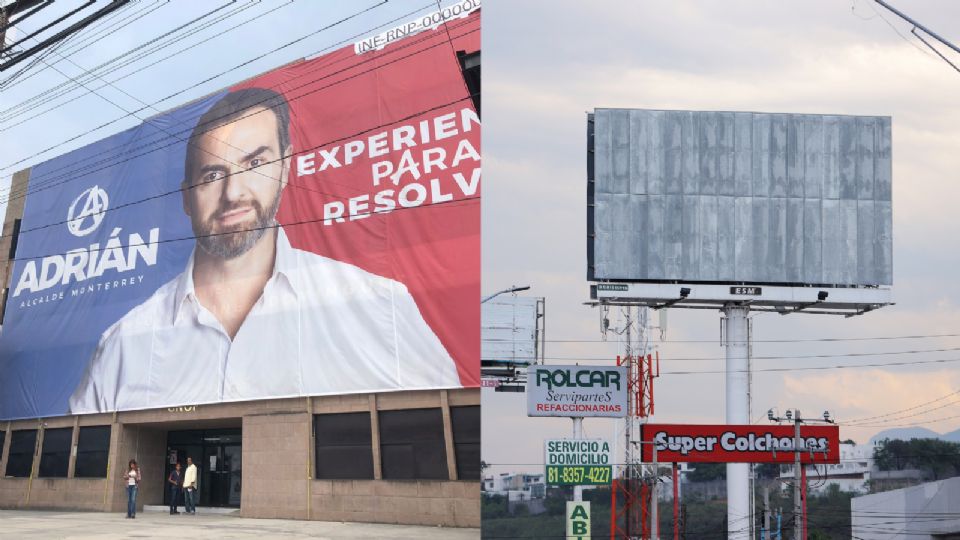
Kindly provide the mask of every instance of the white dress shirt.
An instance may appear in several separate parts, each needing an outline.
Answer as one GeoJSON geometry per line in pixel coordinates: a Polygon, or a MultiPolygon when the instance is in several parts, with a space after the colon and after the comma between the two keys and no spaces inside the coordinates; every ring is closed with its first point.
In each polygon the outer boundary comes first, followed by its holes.
{"type": "Polygon", "coordinates": [[[257,399],[409,389],[462,387],[454,361],[423,317],[404,284],[373,274],[352,265],[291,247],[282,228],[278,228],[274,272],[232,341],[214,315],[199,303],[193,285],[194,253],[183,273],[158,289],[148,300],[136,307],[105,331],[79,385],[70,399],[70,413],[80,413],[178,406],[257,399]]]}

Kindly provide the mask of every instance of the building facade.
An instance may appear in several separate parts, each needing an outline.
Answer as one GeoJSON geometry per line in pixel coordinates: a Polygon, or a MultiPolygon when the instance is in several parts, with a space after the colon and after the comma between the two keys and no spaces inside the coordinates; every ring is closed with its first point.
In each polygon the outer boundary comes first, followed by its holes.
{"type": "Polygon", "coordinates": [[[198,466],[200,506],[237,507],[242,517],[300,519],[475,527],[480,524],[479,439],[480,395],[476,389],[419,391],[271,400],[13,421],[0,424],[0,471],[0,509],[68,509],[119,512],[126,508],[124,472],[130,459],[137,459],[143,476],[137,505],[159,505],[170,501],[165,480],[173,464],[190,456],[198,466]]]}

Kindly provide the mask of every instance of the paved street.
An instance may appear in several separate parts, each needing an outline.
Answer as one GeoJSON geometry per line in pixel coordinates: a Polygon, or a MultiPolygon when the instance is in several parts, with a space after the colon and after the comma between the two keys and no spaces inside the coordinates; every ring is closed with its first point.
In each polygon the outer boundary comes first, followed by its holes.
{"type": "Polygon", "coordinates": [[[432,539],[480,539],[480,529],[464,529],[412,526],[271,519],[252,519],[221,515],[172,516],[163,512],[142,512],[133,520],[126,519],[122,513],[112,513],[0,510],[0,539],[69,539],[74,540],[89,539],[106,540],[138,538],[188,538],[192,540],[229,538],[288,539],[432,539]]]}

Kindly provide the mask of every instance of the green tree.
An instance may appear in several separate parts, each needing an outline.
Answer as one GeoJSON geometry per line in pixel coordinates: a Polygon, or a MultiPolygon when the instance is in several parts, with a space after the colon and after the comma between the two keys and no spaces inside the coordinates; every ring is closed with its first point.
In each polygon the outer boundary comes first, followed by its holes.
{"type": "Polygon", "coordinates": [[[726,463],[697,463],[693,471],[687,474],[686,478],[691,481],[697,482],[717,480],[726,478],[726,463]]]}
{"type": "Polygon", "coordinates": [[[904,440],[894,439],[885,439],[878,444],[874,451],[875,463],[880,470],[893,470],[918,469],[925,472],[935,480],[960,474],[960,443],[928,438],[904,440]]]}
{"type": "Polygon", "coordinates": [[[501,518],[508,515],[507,504],[507,497],[502,495],[485,495],[481,497],[481,515],[483,520],[501,518]]]}

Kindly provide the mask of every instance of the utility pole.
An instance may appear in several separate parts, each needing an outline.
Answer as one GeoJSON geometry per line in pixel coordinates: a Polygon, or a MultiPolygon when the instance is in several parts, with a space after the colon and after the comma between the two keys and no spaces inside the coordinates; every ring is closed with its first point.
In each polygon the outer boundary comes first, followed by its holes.
{"type": "MultiPolygon", "coordinates": [[[[802,530],[801,523],[802,507],[800,483],[801,479],[801,465],[800,450],[801,438],[800,434],[801,414],[799,410],[794,410],[794,423],[795,427],[794,444],[795,453],[794,472],[794,540],[800,540],[802,537],[802,530]]],[[[789,420],[790,415],[788,410],[787,416],[789,420]]]]}
{"type": "Polygon", "coordinates": [[[681,540],[687,540],[686,530],[687,518],[687,507],[685,503],[681,507],[681,540]]]}
{"type": "Polygon", "coordinates": [[[674,540],[679,540],[679,501],[680,491],[679,482],[678,463],[672,463],[673,497],[673,514],[674,522],[673,526],[674,532],[674,540]]]}
{"type": "Polygon", "coordinates": [[[763,525],[764,535],[762,540],[771,540],[769,498],[769,485],[765,484],[763,488],[763,504],[764,518],[763,525]]]}
{"type": "Polygon", "coordinates": [[[653,474],[651,475],[650,504],[650,535],[651,540],[658,540],[659,536],[658,503],[658,483],[659,469],[657,445],[653,443],[653,474]]]}
{"type": "MultiPolygon", "coordinates": [[[[627,413],[625,420],[625,464],[624,475],[628,488],[628,493],[633,494],[636,479],[634,457],[632,441],[633,437],[633,417],[638,412],[634,410],[636,401],[628,398],[627,413]]],[[[625,317],[625,353],[627,360],[627,380],[633,380],[636,367],[633,357],[634,353],[632,339],[632,307],[627,305],[625,317]]],[[[632,529],[634,505],[628,500],[625,510],[625,529],[628,537],[633,537],[634,533],[632,529]]]]}
{"type": "MultiPolygon", "coordinates": [[[[805,540],[806,533],[803,494],[806,490],[804,473],[801,462],[801,452],[805,446],[801,437],[801,423],[826,423],[833,424],[828,411],[823,412],[823,420],[804,420],[798,409],[786,410],[784,419],[774,415],[773,409],[769,409],[767,415],[769,420],[778,422],[786,421],[794,423],[794,484],[793,488],[794,494],[794,540],[805,540]]],[[[780,528],[779,516],[778,518],[778,532],[780,528]]]]}

